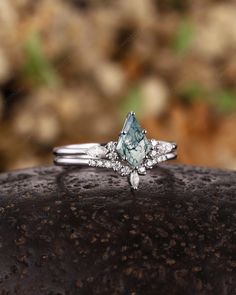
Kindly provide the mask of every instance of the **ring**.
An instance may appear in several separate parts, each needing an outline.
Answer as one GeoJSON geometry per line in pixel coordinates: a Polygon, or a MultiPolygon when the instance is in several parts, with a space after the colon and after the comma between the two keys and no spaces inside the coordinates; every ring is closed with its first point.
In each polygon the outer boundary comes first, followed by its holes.
{"type": "Polygon", "coordinates": [[[146,134],[146,130],[142,129],[138,121],[137,120],[134,112],[130,112],[127,116],[124,125],[117,142],[113,141],[102,144],[97,143],[75,144],[53,148],[53,152],[55,156],[54,163],[61,166],[89,166],[98,168],[110,168],[122,176],[128,176],[130,185],[132,189],[137,189],[140,181],[140,175],[145,175],[147,170],[156,166],[160,163],[169,160],[174,159],[178,156],[176,151],[177,147],[176,143],[151,139],[147,139],[146,134]]]}

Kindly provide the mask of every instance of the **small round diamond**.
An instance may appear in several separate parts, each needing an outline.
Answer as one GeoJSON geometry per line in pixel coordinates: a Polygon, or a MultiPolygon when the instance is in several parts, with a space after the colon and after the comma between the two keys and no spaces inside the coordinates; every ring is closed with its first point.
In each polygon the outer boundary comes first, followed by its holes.
{"type": "Polygon", "coordinates": [[[156,150],[152,150],[150,153],[150,155],[153,159],[157,154],[157,151],[156,150]]]}
{"type": "Polygon", "coordinates": [[[105,161],[104,166],[107,168],[111,168],[112,166],[111,162],[109,161],[105,161]]]}
{"type": "Polygon", "coordinates": [[[166,156],[164,155],[160,156],[155,160],[159,163],[160,163],[166,160],[166,156]]]}
{"type": "Polygon", "coordinates": [[[102,167],[103,165],[103,161],[99,160],[98,162],[97,160],[97,165],[98,167],[102,167]]]}
{"type": "Polygon", "coordinates": [[[113,166],[114,171],[116,171],[120,170],[122,166],[120,162],[118,162],[118,161],[114,163],[113,166]]]}
{"type": "Polygon", "coordinates": [[[153,147],[156,147],[158,143],[159,142],[153,139],[151,139],[151,143],[153,147]]]}
{"type": "Polygon", "coordinates": [[[122,167],[120,171],[121,173],[121,175],[129,175],[131,171],[131,169],[127,166],[123,166],[125,167],[122,167]]]}
{"type": "Polygon", "coordinates": [[[112,159],[110,160],[114,160],[118,158],[117,154],[115,152],[111,152],[107,154],[107,158],[112,159]]]}
{"type": "Polygon", "coordinates": [[[138,173],[141,174],[146,174],[146,168],[143,166],[138,168],[138,173]]]}
{"type": "Polygon", "coordinates": [[[153,159],[153,166],[157,164],[158,163],[156,159],[157,158],[153,159]]]}
{"type": "Polygon", "coordinates": [[[92,160],[90,160],[89,163],[90,166],[95,167],[96,163],[96,161],[92,160]]]}
{"type": "Polygon", "coordinates": [[[111,143],[110,141],[107,145],[107,149],[112,152],[113,151],[115,151],[116,147],[116,142],[111,141],[111,143]]]}
{"type": "Polygon", "coordinates": [[[145,164],[146,167],[148,168],[152,168],[153,166],[153,161],[150,159],[148,159],[145,164]]]}

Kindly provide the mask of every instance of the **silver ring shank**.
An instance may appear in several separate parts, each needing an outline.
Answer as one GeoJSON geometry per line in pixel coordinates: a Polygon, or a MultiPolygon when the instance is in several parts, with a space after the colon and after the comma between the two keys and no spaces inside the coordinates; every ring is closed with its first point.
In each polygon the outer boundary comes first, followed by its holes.
{"type": "MultiPolygon", "coordinates": [[[[88,143],[84,144],[79,144],[67,145],[59,147],[53,148],[53,152],[55,156],[54,161],[55,165],[66,166],[90,166],[91,159],[92,160],[106,159],[106,161],[112,163],[112,161],[101,155],[102,156],[94,156],[90,153],[91,149],[95,149],[98,148],[103,147],[107,144],[91,143],[88,143]]],[[[168,160],[175,159],[177,155],[176,150],[177,146],[175,143],[171,142],[161,141],[157,141],[161,144],[165,144],[167,143],[172,145],[172,150],[164,154],[159,157],[158,163],[168,160]]]]}
{"type": "MultiPolygon", "coordinates": [[[[89,158],[87,159],[85,158],[79,157],[75,158],[59,157],[57,157],[54,159],[54,163],[55,165],[64,166],[87,166],[89,165],[89,161],[93,159],[89,158]]],[[[163,161],[175,159],[177,155],[175,154],[177,153],[170,153],[165,155],[166,159],[163,161]]]]}
{"type": "Polygon", "coordinates": [[[97,147],[103,146],[106,144],[92,143],[86,143],[84,144],[77,144],[67,145],[59,147],[55,147],[53,150],[54,155],[58,156],[69,155],[78,155],[87,154],[88,149],[94,148],[97,147]]]}
{"type": "MultiPolygon", "coordinates": [[[[104,143],[87,143],[83,144],[77,144],[67,145],[59,147],[55,147],[53,150],[53,154],[56,156],[61,156],[83,155],[87,155],[87,151],[92,148],[104,146],[107,145],[104,143]]],[[[157,142],[164,143],[170,143],[173,145],[173,149],[174,151],[177,147],[177,144],[173,142],[160,141],[160,140],[157,142]]]]}
{"type": "Polygon", "coordinates": [[[58,157],[57,156],[54,160],[54,164],[56,165],[63,166],[88,166],[91,159],[86,159],[81,157],[75,158],[58,157]]]}

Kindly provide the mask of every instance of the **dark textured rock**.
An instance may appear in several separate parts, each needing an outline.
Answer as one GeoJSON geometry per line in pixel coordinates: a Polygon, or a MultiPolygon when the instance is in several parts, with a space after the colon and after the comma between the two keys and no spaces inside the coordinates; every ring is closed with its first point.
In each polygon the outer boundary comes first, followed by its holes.
{"type": "Polygon", "coordinates": [[[64,169],[57,167],[40,168],[3,174],[0,178],[0,294],[59,294],[77,294],[90,295],[94,294],[165,295],[207,294],[222,295],[235,294],[236,280],[235,238],[236,172],[174,165],[161,165],[158,169],[150,171],[147,176],[141,177],[140,189],[136,193],[131,192],[126,179],[118,176],[112,172],[101,169],[98,174],[95,169],[64,169]]]}

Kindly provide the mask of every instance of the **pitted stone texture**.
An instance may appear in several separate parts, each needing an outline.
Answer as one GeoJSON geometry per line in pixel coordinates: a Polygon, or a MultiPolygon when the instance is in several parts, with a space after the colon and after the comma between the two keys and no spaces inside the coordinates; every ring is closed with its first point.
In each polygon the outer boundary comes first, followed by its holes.
{"type": "Polygon", "coordinates": [[[35,295],[60,294],[100,294],[173,295],[203,295],[207,294],[224,295],[235,294],[236,281],[235,242],[236,172],[167,164],[151,171],[145,176],[141,176],[142,180],[138,191],[131,193],[126,179],[104,169],[98,170],[93,168],[81,169],[64,169],[57,167],[39,168],[8,173],[0,175],[0,294],[31,294],[35,295]]]}

